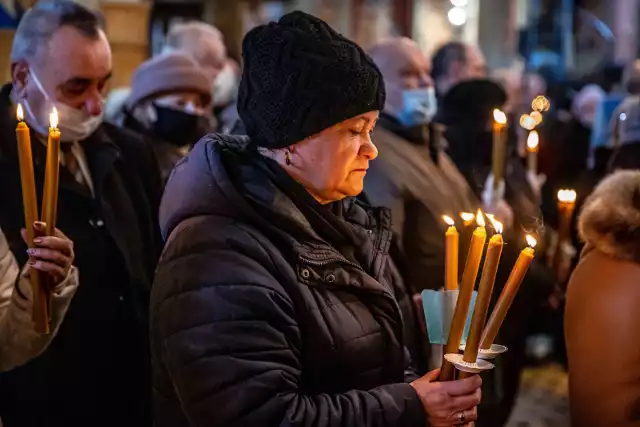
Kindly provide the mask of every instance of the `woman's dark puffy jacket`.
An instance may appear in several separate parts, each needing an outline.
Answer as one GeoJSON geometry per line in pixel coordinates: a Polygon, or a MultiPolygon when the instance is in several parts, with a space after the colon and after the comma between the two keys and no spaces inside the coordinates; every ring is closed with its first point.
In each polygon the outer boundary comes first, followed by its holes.
{"type": "Polygon", "coordinates": [[[209,426],[403,427],[427,425],[423,407],[413,388],[405,382],[413,378],[403,340],[403,324],[394,286],[396,273],[388,258],[391,235],[389,213],[384,209],[373,209],[351,199],[321,207],[276,164],[246,149],[247,138],[215,136],[200,141],[191,154],[176,167],[165,193],[161,213],[163,231],[168,241],[158,268],[152,296],[151,333],[154,374],[155,423],[158,427],[209,426]]]}

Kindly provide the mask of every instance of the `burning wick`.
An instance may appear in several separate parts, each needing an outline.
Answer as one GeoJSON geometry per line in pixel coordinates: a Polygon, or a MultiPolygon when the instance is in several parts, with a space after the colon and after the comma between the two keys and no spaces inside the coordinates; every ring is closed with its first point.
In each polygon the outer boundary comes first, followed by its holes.
{"type": "Polygon", "coordinates": [[[489,219],[494,229],[498,234],[502,234],[503,230],[503,224],[497,220],[496,219],[494,215],[490,214],[486,214],[486,215],[489,219]]]}
{"type": "Polygon", "coordinates": [[[54,107],[51,113],[49,118],[50,122],[50,125],[51,129],[57,129],[58,123],[59,121],[57,109],[54,107]]]}
{"type": "Polygon", "coordinates": [[[444,215],[442,217],[445,223],[450,226],[454,226],[455,224],[455,222],[451,217],[444,215]]]}
{"type": "Polygon", "coordinates": [[[532,236],[530,235],[526,235],[526,240],[529,247],[534,248],[535,248],[537,244],[537,240],[532,236]]]}

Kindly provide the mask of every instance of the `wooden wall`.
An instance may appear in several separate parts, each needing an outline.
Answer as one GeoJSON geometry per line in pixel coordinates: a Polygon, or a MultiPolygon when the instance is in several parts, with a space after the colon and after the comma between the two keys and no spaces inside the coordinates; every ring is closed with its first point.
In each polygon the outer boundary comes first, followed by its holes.
{"type": "Polygon", "coordinates": [[[105,2],[100,5],[105,17],[107,35],[111,44],[113,59],[113,68],[114,72],[111,87],[115,88],[125,86],[129,86],[131,77],[135,69],[149,57],[149,26],[150,4],[146,2],[134,3],[124,2],[105,2]]]}
{"type": "MultiPolygon", "coordinates": [[[[112,47],[114,76],[112,83],[112,87],[128,86],[133,71],[148,57],[149,45],[148,39],[150,4],[146,2],[135,2],[123,0],[119,1],[102,2],[99,6],[104,14],[106,22],[106,31],[112,47]]],[[[8,29],[0,29],[0,85],[10,80],[10,53],[15,31],[8,29]]],[[[90,4],[86,0],[83,3],[93,7],[95,3],[90,4]]]]}

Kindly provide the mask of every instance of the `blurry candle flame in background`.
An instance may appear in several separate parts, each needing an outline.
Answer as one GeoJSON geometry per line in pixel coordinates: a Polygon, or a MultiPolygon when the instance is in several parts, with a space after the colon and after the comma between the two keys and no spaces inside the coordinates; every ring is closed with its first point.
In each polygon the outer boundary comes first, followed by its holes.
{"type": "Polygon", "coordinates": [[[529,135],[527,141],[527,147],[530,152],[535,151],[537,151],[539,143],[539,136],[537,131],[533,130],[529,133],[529,135]]]}
{"type": "Polygon", "coordinates": [[[558,199],[560,202],[567,203],[573,203],[575,202],[577,197],[577,193],[573,190],[560,190],[558,193],[558,199]]]}
{"type": "Polygon", "coordinates": [[[506,125],[507,123],[507,119],[506,114],[502,111],[498,109],[494,109],[493,114],[494,119],[498,124],[502,125],[506,125]]]}
{"type": "Polygon", "coordinates": [[[461,219],[465,222],[470,222],[474,220],[476,214],[463,212],[463,213],[460,214],[461,219]]]}

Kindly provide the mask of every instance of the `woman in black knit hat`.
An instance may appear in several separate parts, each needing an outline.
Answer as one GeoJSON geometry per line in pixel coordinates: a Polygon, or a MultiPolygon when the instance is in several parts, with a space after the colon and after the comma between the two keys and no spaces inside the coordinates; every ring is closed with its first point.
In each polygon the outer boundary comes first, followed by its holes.
{"type": "Polygon", "coordinates": [[[463,425],[475,420],[481,381],[478,376],[450,383],[436,383],[437,370],[419,378],[412,374],[403,342],[403,322],[396,297],[400,278],[388,257],[391,235],[389,211],[371,208],[353,199],[361,192],[368,165],[378,155],[370,137],[386,96],[380,71],[360,47],[335,32],[324,21],[297,11],[271,24],[253,29],[243,41],[244,68],[237,108],[246,128],[248,137],[212,135],[199,142],[189,156],[176,167],[168,183],[160,213],[166,248],[157,270],[151,305],[151,343],[154,366],[155,423],[159,427],[207,426],[410,427],[463,425]]]}

